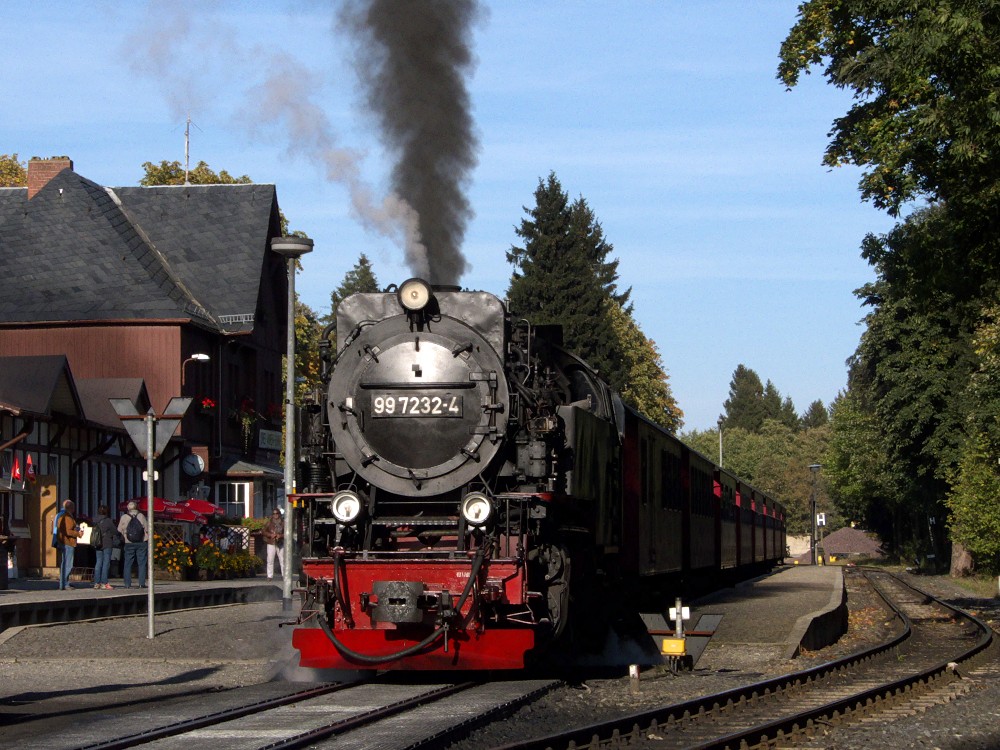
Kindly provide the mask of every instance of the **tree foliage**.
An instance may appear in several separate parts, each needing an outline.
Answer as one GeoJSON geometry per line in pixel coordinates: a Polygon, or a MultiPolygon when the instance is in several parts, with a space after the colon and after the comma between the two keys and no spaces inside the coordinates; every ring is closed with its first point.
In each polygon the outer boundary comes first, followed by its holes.
{"type": "Polygon", "coordinates": [[[303,397],[319,385],[320,375],[319,343],[321,327],[316,314],[311,308],[300,300],[296,298],[295,307],[295,371],[298,381],[295,386],[296,403],[302,403],[303,397]]]}
{"type": "Polygon", "coordinates": [[[994,574],[1000,571],[1000,504],[997,499],[1000,488],[1000,474],[995,453],[984,435],[980,434],[968,441],[966,449],[952,478],[952,489],[948,497],[948,505],[951,515],[948,524],[954,540],[962,544],[971,552],[979,566],[994,574]]]}
{"type": "Polygon", "coordinates": [[[887,508],[898,550],[931,550],[938,541],[931,519],[941,516],[945,497],[952,512],[951,532],[971,549],[990,555],[973,537],[989,532],[960,515],[981,494],[985,477],[978,462],[1000,411],[1000,389],[986,385],[988,365],[978,342],[988,336],[1000,281],[1000,106],[1000,8],[995,0],[940,0],[931,4],[906,0],[808,0],[799,6],[799,18],[782,45],[778,77],[791,88],[814,67],[821,67],[829,83],[854,93],[854,106],[834,123],[824,160],[830,166],[850,164],[862,167],[861,196],[897,218],[910,211],[888,234],[865,237],[861,253],[876,271],[877,281],[859,290],[859,296],[872,310],[851,368],[850,396],[832,412],[840,471],[834,482],[839,498],[859,509],[887,508]]]}
{"type": "Polygon", "coordinates": [[[867,167],[861,185],[862,196],[897,216],[904,203],[919,197],[962,203],[974,195],[976,203],[998,204],[1000,121],[996,112],[1000,99],[1000,46],[1000,15],[993,0],[941,0],[931,3],[908,0],[810,0],[800,5],[798,21],[781,46],[778,76],[790,88],[813,66],[822,66],[829,83],[855,92],[855,104],[845,116],[836,120],[824,161],[831,166],[854,164],[867,167]]]}
{"type": "MultiPolygon", "coordinates": [[[[168,162],[164,160],[157,164],[147,162],[143,163],[144,176],[138,183],[145,187],[163,185],[186,185],[184,167],[177,161],[168,162]]],[[[234,177],[224,170],[217,172],[213,171],[204,161],[199,161],[195,167],[189,170],[187,182],[194,185],[219,184],[252,184],[252,179],[246,175],[234,177]]]]}
{"type": "MultiPolygon", "coordinates": [[[[812,521],[811,507],[814,477],[809,465],[824,462],[830,449],[831,429],[829,425],[803,430],[796,430],[777,420],[765,419],[758,430],[752,431],[739,427],[723,428],[723,465],[725,469],[758,488],[773,495],[785,508],[787,526],[790,534],[804,534],[811,531],[812,521]]],[[[694,449],[716,461],[718,457],[719,430],[704,430],[684,434],[681,439],[694,449]]],[[[822,471],[815,486],[817,508],[828,514],[829,531],[838,528],[842,522],[842,515],[828,494],[822,471]]]]}
{"type": "Polygon", "coordinates": [[[524,246],[511,246],[506,259],[515,267],[507,294],[512,311],[536,324],[557,323],[562,325],[565,346],[592,365],[619,391],[626,386],[623,346],[614,329],[608,301],[612,300],[621,305],[627,305],[628,292],[619,295],[616,288],[616,261],[608,262],[607,256],[611,249],[593,215],[582,198],[571,204],[555,174],[550,174],[546,180],[540,180],[535,193],[535,207],[525,209],[528,215],[515,230],[524,246]]]}
{"type": "Polygon", "coordinates": [[[12,154],[0,154],[0,187],[23,187],[27,186],[27,168],[24,162],[19,161],[17,152],[12,154]]]}
{"type": "Polygon", "coordinates": [[[996,461],[1000,453],[1000,400],[996,397],[1000,390],[1000,304],[992,304],[984,308],[978,325],[972,337],[975,368],[970,378],[966,394],[969,400],[966,438],[957,466],[949,477],[951,484],[947,502],[951,515],[949,526],[954,540],[965,546],[972,554],[980,567],[992,573],[1000,572],[1000,505],[996,502],[1000,494],[1000,464],[996,461]]]}
{"type": "Polygon", "coordinates": [[[758,373],[740,363],[734,372],[730,382],[729,395],[724,404],[723,428],[728,431],[737,428],[752,432],[759,432],[767,415],[767,407],[764,401],[764,387],[758,373]]]}
{"type": "Polygon", "coordinates": [[[877,533],[887,542],[893,539],[893,519],[904,504],[899,489],[904,483],[905,473],[900,466],[892,463],[878,418],[862,402],[860,395],[850,390],[839,395],[831,407],[833,417],[830,423],[831,438],[829,450],[823,463],[823,473],[828,482],[832,498],[840,513],[845,519],[877,533]]]}
{"type": "Polygon", "coordinates": [[[669,379],[663,367],[661,358],[655,343],[646,337],[630,315],[625,312],[617,302],[610,300],[608,304],[614,328],[623,348],[626,385],[621,394],[622,398],[637,408],[644,416],[673,433],[680,429],[683,422],[683,413],[677,404],[669,385],[669,379]]]}
{"type": "Polygon", "coordinates": [[[345,275],[342,281],[331,293],[331,309],[330,320],[334,318],[337,307],[344,298],[356,293],[372,293],[380,291],[379,283],[370,261],[365,254],[361,253],[356,263],[345,275]]]}
{"type": "MultiPolygon", "coordinates": [[[[329,327],[335,322],[337,308],[342,300],[355,293],[372,293],[380,291],[378,281],[371,263],[365,254],[361,253],[356,263],[345,275],[342,281],[331,293],[331,309],[329,315],[322,320],[324,326],[329,327]]],[[[326,334],[333,351],[336,351],[336,331],[333,327],[326,334]]]]}
{"type": "Polygon", "coordinates": [[[811,403],[801,418],[801,425],[804,429],[808,429],[825,425],[829,423],[829,414],[822,401],[817,399],[811,403]]]}
{"type": "Polygon", "coordinates": [[[721,417],[724,429],[741,428],[751,432],[761,432],[766,420],[772,420],[780,423],[792,430],[798,430],[801,425],[793,403],[790,397],[783,397],[772,381],[768,380],[766,385],[762,384],[760,377],[754,370],[740,363],[734,372],[730,382],[729,396],[724,403],[724,415],[721,417]]]}

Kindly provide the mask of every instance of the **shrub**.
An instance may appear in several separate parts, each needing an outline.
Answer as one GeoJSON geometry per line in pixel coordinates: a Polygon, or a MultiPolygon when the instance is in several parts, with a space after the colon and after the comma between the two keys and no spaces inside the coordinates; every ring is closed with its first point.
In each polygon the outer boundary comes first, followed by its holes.
{"type": "Polygon", "coordinates": [[[213,542],[206,540],[196,549],[194,560],[196,566],[200,569],[216,572],[224,568],[224,556],[217,546],[213,542]]]}
{"type": "Polygon", "coordinates": [[[158,535],[154,535],[154,567],[168,571],[181,572],[192,565],[191,551],[187,544],[178,540],[171,540],[165,541],[158,535]]]}
{"type": "Polygon", "coordinates": [[[240,523],[243,527],[248,528],[251,534],[256,533],[260,533],[263,529],[267,522],[267,519],[261,519],[246,517],[241,519],[240,523]]]}
{"type": "Polygon", "coordinates": [[[224,555],[223,569],[239,576],[248,576],[263,569],[263,560],[255,555],[251,555],[248,551],[240,549],[232,551],[228,554],[224,555]]]}

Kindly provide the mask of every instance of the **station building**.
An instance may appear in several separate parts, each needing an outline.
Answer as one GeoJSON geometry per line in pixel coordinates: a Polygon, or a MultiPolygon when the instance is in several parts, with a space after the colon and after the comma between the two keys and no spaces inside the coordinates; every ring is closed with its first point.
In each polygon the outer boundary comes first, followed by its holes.
{"type": "Polygon", "coordinates": [[[104,187],[76,173],[68,157],[28,161],[28,187],[0,188],[0,271],[4,292],[0,297],[0,512],[20,539],[17,558],[19,569],[36,572],[56,566],[50,543],[53,517],[63,499],[74,499],[79,515],[94,517],[99,505],[108,505],[115,516],[118,503],[146,494],[145,464],[108,399],[129,398],[140,413],[161,414],[173,396],[193,399],[172,441],[158,451],[156,495],[173,500],[198,497],[217,503],[228,517],[265,517],[278,501],[282,483],[282,378],[287,322],[286,261],[270,249],[270,239],[281,234],[275,185],[260,184],[104,187]]]}

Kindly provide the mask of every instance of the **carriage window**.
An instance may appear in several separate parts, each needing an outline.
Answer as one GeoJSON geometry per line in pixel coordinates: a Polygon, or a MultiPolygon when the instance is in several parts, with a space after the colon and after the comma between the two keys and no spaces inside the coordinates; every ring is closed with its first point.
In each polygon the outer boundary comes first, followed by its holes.
{"type": "Polygon", "coordinates": [[[661,450],[660,463],[661,485],[661,508],[666,509],[673,509],[679,506],[680,479],[679,474],[679,468],[676,464],[676,458],[666,450],[661,450]]]}
{"type": "Polygon", "coordinates": [[[650,462],[650,457],[649,442],[647,438],[641,438],[640,443],[640,469],[641,491],[641,503],[647,504],[650,497],[650,473],[651,469],[650,462]]]}

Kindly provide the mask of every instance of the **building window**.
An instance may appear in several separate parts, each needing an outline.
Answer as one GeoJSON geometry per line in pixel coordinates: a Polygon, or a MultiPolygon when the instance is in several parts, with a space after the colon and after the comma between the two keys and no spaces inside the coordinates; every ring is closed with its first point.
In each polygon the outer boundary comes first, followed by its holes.
{"type": "Polygon", "coordinates": [[[275,508],[283,509],[279,507],[277,496],[277,489],[275,485],[270,483],[265,483],[262,485],[263,505],[263,517],[268,519],[275,508]]]}
{"type": "Polygon", "coordinates": [[[217,504],[224,512],[224,517],[239,518],[251,516],[252,490],[252,482],[218,482],[215,486],[215,495],[217,499],[217,504]]]}

